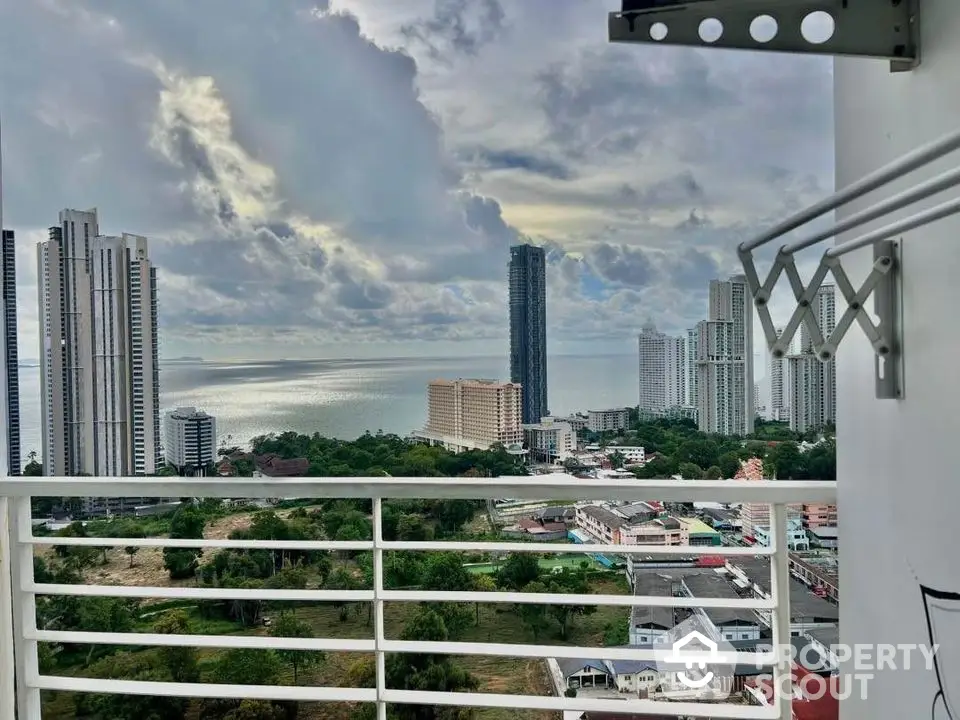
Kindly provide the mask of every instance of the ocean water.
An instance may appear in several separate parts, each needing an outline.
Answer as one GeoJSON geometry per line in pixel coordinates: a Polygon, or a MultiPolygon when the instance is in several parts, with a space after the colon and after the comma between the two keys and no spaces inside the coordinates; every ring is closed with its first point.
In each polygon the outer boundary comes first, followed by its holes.
{"type": "MultiPolygon", "coordinates": [[[[426,419],[426,386],[430,379],[468,377],[506,379],[510,376],[506,358],[497,357],[441,358],[234,362],[161,362],[161,412],[177,406],[195,406],[217,417],[219,438],[241,446],[257,435],[288,430],[352,440],[366,431],[405,434],[423,426],[426,419]]],[[[639,388],[635,355],[582,356],[560,355],[549,357],[548,370],[550,411],[561,414],[582,410],[635,405],[639,388]]],[[[20,367],[21,422],[21,444],[24,461],[31,450],[40,451],[40,388],[38,367],[20,367]]]]}

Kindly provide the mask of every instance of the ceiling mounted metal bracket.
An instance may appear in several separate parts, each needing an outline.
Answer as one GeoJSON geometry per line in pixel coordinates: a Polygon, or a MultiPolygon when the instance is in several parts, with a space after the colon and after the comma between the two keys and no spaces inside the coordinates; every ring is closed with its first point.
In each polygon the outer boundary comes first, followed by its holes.
{"type": "Polygon", "coordinates": [[[702,47],[889,59],[892,72],[910,71],[920,63],[919,0],[622,0],[622,11],[610,13],[608,19],[609,42],[702,47]]]}

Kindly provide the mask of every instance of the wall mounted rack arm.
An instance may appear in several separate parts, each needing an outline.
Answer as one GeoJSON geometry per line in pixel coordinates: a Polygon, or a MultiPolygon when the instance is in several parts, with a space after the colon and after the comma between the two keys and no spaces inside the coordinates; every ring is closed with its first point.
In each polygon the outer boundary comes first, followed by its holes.
{"type": "Polygon", "coordinates": [[[660,44],[876,58],[889,60],[893,71],[911,70],[919,64],[920,55],[919,18],[919,0],[623,0],[621,11],[608,14],[608,35],[611,42],[660,44]]]}
{"type": "Polygon", "coordinates": [[[953,168],[848,216],[825,230],[815,232],[780,248],[766,277],[762,282],[756,268],[754,251],[816,219],[960,148],[960,132],[956,132],[913,151],[782,222],[770,230],[740,245],[738,252],[768,346],[774,357],[784,357],[798,329],[803,324],[817,357],[824,362],[832,361],[844,336],[855,321],[861,327],[873,347],[876,357],[877,398],[903,398],[901,303],[900,271],[903,235],[936,221],[960,213],[960,198],[948,200],[826,249],[809,283],[803,283],[793,257],[797,252],[860,227],[960,184],[960,168],[953,168]],[[829,337],[824,337],[813,310],[814,299],[828,277],[832,277],[847,306],[829,337]],[[781,275],[785,275],[793,293],[796,305],[786,326],[778,334],[769,309],[771,295],[781,275]],[[855,288],[841,263],[841,257],[867,247],[873,247],[873,264],[867,277],[859,288],[855,288]],[[878,320],[875,324],[865,305],[872,296],[878,320]]]}

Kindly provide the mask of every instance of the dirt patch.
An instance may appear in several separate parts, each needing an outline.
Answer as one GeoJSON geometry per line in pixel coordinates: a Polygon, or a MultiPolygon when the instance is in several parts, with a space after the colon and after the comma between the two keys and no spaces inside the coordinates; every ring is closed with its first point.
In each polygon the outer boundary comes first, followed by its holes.
{"type": "MultiPolygon", "coordinates": [[[[208,539],[227,539],[233,531],[246,529],[251,525],[254,515],[264,511],[249,512],[223,517],[208,523],[204,531],[204,537],[208,539]]],[[[277,516],[283,519],[287,518],[294,512],[296,508],[290,508],[276,511],[277,516]]],[[[305,510],[309,511],[317,508],[308,506],[305,510]]]]}
{"type": "MultiPolygon", "coordinates": [[[[85,571],[84,576],[89,583],[114,585],[165,587],[179,587],[196,585],[192,578],[181,580],[171,581],[163,563],[163,555],[162,548],[142,548],[133,557],[134,566],[130,568],[130,558],[122,548],[114,548],[107,551],[105,564],[99,564],[85,571]]],[[[206,539],[227,539],[232,532],[248,528],[256,512],[246,512],[217,519],[207,524],[203,534],[206,539]]],[[[292,508],[276,512],[279,517],[286,518],[292,513],[292,508]]],[[[216,550],[206,550],[206,555],[212,555],[216,550]]],[[[46,553],[53,553],[48,548],[46,553]]]]}
{"type": "Polygon", "coordinates": [[[178,587],[196,584],[191,579],[171,581],[163,563],[162,548],[140,548],[133,558],[134,566],[130,568],[130,558],[121,547],[107,551],[107,564],[94,566],[85,572],[85,579],[93,583],[111,585],[163,587],[173,586],[178,587]]]}

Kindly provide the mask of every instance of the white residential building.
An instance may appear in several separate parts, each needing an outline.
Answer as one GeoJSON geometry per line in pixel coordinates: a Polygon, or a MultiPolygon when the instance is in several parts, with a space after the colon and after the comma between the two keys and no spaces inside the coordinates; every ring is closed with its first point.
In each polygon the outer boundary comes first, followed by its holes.
{"type": "MultiPolygon", "coordinates": [[[[47,475],[74,475],[84,473],[97,476],[149,475],[157,471],[160,451],[156,276],[148,257],[147,239],[140,236],[100,237],[96,210],[81,212],[67,209],[60,214],[60,225],[50,229],[49,239],[38,246],[38,258],[40,318],[41,396],[44,467],[47,475]]],[[[89,503],[88,513],[98,509],[89,503]]]]}
{"type": "Polygon", "coordinates": [[[641,412],[662,413],[671,408],[682,406],[687,402],[687,376],[686,351],[684,338],[668,336],[658,331],[652,321],[647,321],[638,337],[639,361],[639,408],[641,412]]]}
{"type": "Polygon", "coordinates": [[[686,385],[686,398],[684,403],[687,407],[694,408],[698,407],[698,372],[697,367],[698,341],[699,335],[696,327],[687,330],[685,345],[686,385]]]}
{"type": "MultiPolygon", "coordinates": [[[[836,362],[834,358],[824,364],[815,355],[812,340],[805,325],[801,325],[799,347],[800,353],[787,356],[787,397],[789,406],[788,417],[791,429],[800,432],[836,421],[836,362]]],[[[836,327],[836,310],[834,285],[823,285],[814,297],[811,307],[824,338],[828,337],[836,327]]]]}
{"type": "Polygon", "coordinates": [[[608,431],[617,431],[626,430],[629,425],[629,410],[626,408],[614,408],[616,409],[596,410],[588,410],[588,417],[587,428],[592,432],[598,433],[608,431]]]}
{"type": "Polygon", "coordinates": [[[548,462],[570,456],[576,450],[576,433],[570,425],[564,422],[556,422],[546,419],[542,423],[522,425],[525,445],[530,454],[537,460],[548,462]]]}
{"type": "Polygon", "coordinates": [[[91,242],[99,234],[96,208],[88,211],[65,210],[60,213],[58,226],[50,228],[48,240],[38,244],[38,280],[43,465],[46,475],[61,476],[94,473],[93,366],[90,277],[87,271],[87,259],[91,242]]]}
{"type": "Polygon", "coordinates": [[[753,390],[753,307],[744,276],[735,276],[726,281],[711,280],[709,294],[709,319],[697,324],[698,409],[699,426],[702,431],[730,435],[745,435],[753,432],[755,413],[753,390]]]}
{"type": "Polygon", "coordinates": [[[164,424],[164,449],[166,462],[182,471],[186,468],[202,468],[216,460],[217,438],[215,417],[193,407],[181,407],[167,413],[164,424]]]}
{"type": "MultiPolygon", "coordinates": [[[[776,421],[784,421],[788,419],[789,403],[786,393],[785,374],[785,363],[784,358],[775,358],[769,351],[767,355],[769,366],[770,390],[770,419],[776,421]]],[[[778,337],[782,335],[784,328],[780,327],[775,329],[778,337]]]]}

